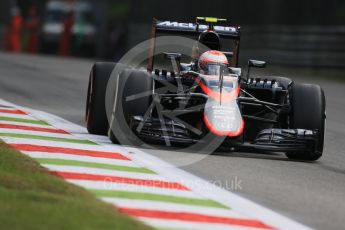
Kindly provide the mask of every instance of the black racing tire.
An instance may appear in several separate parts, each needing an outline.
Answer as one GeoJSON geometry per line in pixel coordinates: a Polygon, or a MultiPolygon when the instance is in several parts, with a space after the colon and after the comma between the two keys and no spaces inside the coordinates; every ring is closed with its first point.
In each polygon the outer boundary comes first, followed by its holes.
{"type": "Polygon", "coordinates": [[[108,136],[109,136],[110,141],[114,144],[120,144],[118,140],[119,139],[115,137],[117,136],[115,136],[113,131],[109,130],[108,136]]]}
{"type": "Polygon", "coordinates": [[[118,82],[117,92],[116,90],[115,95],[115,101],[113,111],[115,111],[115,114],[113,114],[111,124],[112,126],[109,135],[110,140],[114,143],[118,143],[132,145],[136,143],[135,138],[133,133],[129,131],[129,122],[131,117],[136,116],[144,116],[150,106],[152,102],[152,97],[151,93],[153,89],[153,79],[147,71],[129,69],[125,69],[118,75],[112,77],[119,78],[114,80],[118,82]],[[128,97],[135,95],[141,95],[136,99],[127,101],[128,97]],[[143,96],[143,92],[145,94],[149,92],[150,95],[143,96]]]}
{"type": "Polygon", "coordinates": [[[309,150],[311,151],[297,152],[291,152],[285,153],[287,157],[294,160],[313,161],[317,160],[322,156],[324,144],[325,121],[326,117],[325,108],[326,106],[324,93],[321,87],[317,85],[309,84],[300,84],[294,83],[291,88],[290,93],[290,100],[292,107],[290,114],[290,128],[295,129],[301,129],[318,130],[318,142],[314,149],[309,150]]]}
{"type": "Polygon", "coordinates": [[[144,116],[152,101],[152,93],[148,96],[141,96],[137,99],[129,101],[125,101],[128,96],[137,95],[148,92],[152,92],[153,88],[153,79],[147,71],[139,70],[131,70],[129,69],[124,71],[120,76],[122,80],[126,79],[124,88],[122,98],[123,111],[126,116],[144,116]]]}
{"type": "Polygon", "coordinates": [[[90,73],[88,89],[87,95],[86,110],[86,117],[85,115],[87,129],[90,134],[103,135],[107,135],[109,128],[109,124],[106,113],[105,102],[105,98],[108,81],[113,70],[116,64],[112,62],[98,62],[94,64],[90,73]]]}

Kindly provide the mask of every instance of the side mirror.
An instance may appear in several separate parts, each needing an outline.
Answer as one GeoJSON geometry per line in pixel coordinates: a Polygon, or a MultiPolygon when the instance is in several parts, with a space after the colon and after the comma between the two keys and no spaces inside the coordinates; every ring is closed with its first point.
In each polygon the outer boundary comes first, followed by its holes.
{"type": "Polygon", "coordinates": [[[250,75],[250,71],[251,67],[258,68],[265,68],[267,63],[265,61],[253,60],[249,60],[248,62],[247,73],[246,80],[248,81],[250,75]]]}
{"type": "Polygon", "coordinates": [[[265,68],[267,63],[265,61],[253,60],[249,60],[248,63],[248,67],[263,68],[265,68]]]}

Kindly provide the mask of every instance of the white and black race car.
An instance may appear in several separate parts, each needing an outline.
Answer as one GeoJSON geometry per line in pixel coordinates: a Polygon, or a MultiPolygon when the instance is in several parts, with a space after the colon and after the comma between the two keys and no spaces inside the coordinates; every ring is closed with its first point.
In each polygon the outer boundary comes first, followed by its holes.
{"type": "Polygon", "coordinates": [[[251,77],[249,68],[264,68],[266,63],[262,61],[248,60],[247,73],[244,77],[238,64],[240,41],[240,27],[225,26],[226,20],[222,19],[199,17],[195,23],[183,23],[154,20],[152,28],[152,40],[149,52],[154,55],[149,56],[147,70],[129,68],[115,63],[95,63],[91,71],[88,91],[86,115],[87,129],[91,134],[109,135],[113,143],[142,145],[146,143],[161,142],[170,145],[182,143],[192,145],[196,143],[208,145],[213,138],[221,138],[221,145],[233,150],[284,152],[289,159],[312,161],[319,159],[323,153],[325,124],[325,98],[323,90],[317,85],[297,83],[286,77],[251,77]],[[182,62],[183,54],[176,52],[167,52],[159,54],[174,65],[173,71],[155,68],[157,54],[155,53],[155,40],[158,33],[186,35],[194,38],[207,50],[198,49],[199,53],[188,62],[182,62]],[[223,41],[231,43],[231,50],[225,50],[223,41]]]}

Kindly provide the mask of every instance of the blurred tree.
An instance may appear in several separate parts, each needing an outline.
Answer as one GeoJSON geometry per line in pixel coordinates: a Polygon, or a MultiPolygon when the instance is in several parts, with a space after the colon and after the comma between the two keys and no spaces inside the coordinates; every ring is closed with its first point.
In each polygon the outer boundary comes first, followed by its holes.
{"type": "Polygon", "coordinates": [[[109,18],[118,18],[116,19],[123,18],[121,19],[127,18],[129,17],[130,7],[130,0],[117,0],[119,1],[114,1],[110,2],[108,7],[107,14],[109,18]]]}
{"type": "Polygon", "coordinates": [[[119,0],[115,1],[109,2],[107,13],[109,21],[108,26],[108,35],[107,44],[108,50],[107,57],[113,59],[118,60],[124,53],[126,49],[127,43],[127,24],[130,17],[131,0],[119,0]]]}

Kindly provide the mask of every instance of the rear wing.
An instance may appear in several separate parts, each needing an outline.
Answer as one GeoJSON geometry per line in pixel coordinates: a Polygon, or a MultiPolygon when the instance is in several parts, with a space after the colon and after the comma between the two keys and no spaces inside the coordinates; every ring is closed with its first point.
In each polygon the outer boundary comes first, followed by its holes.
{"type": "Polygon", "coordinates": [[[154,18],[151,29],[151,41],[149,54],[148,65],[147,67],[148,71],[153,71],[154,59],[153,57],[155,49],[155,43],[156,33],[165,34],[197,35],[206,30],[212,29],[214,31],[222,38],[234,40],[236,41],[236,45],[235,50],[229,50],[233,53],[235,61],[234,66],[237,67],[238,63],[240,40],[241,32],[240,27],[228,26],[224,25],[225,19],[209,18],[198,17],[195,23],[186,23],[167,21],[161,21],[154,18]],[[209,25],[204,24],[200,24],[199,22],[205,22],[209,25]]]}
{"type": "MultiPolygon", "coordinates": [[[[196,23],[184,23],[168,21],[163,21],[155,20],[154,18],[153,25],[154,26],[155,26],[157,32],[166,33],[174,32],[175,33],[180,33],[187,34],[185,33],[195,34],[199,34],[204,31],[209,29],[209,25],[202,24],[196,23]]],[[[212,27],[214,31],[219,34],[220,37],[224,37],[224,38],[228,37],[233,39],[240,38],[240,27],[236,27],[224,26],[216,25],[212,27]]]]}

